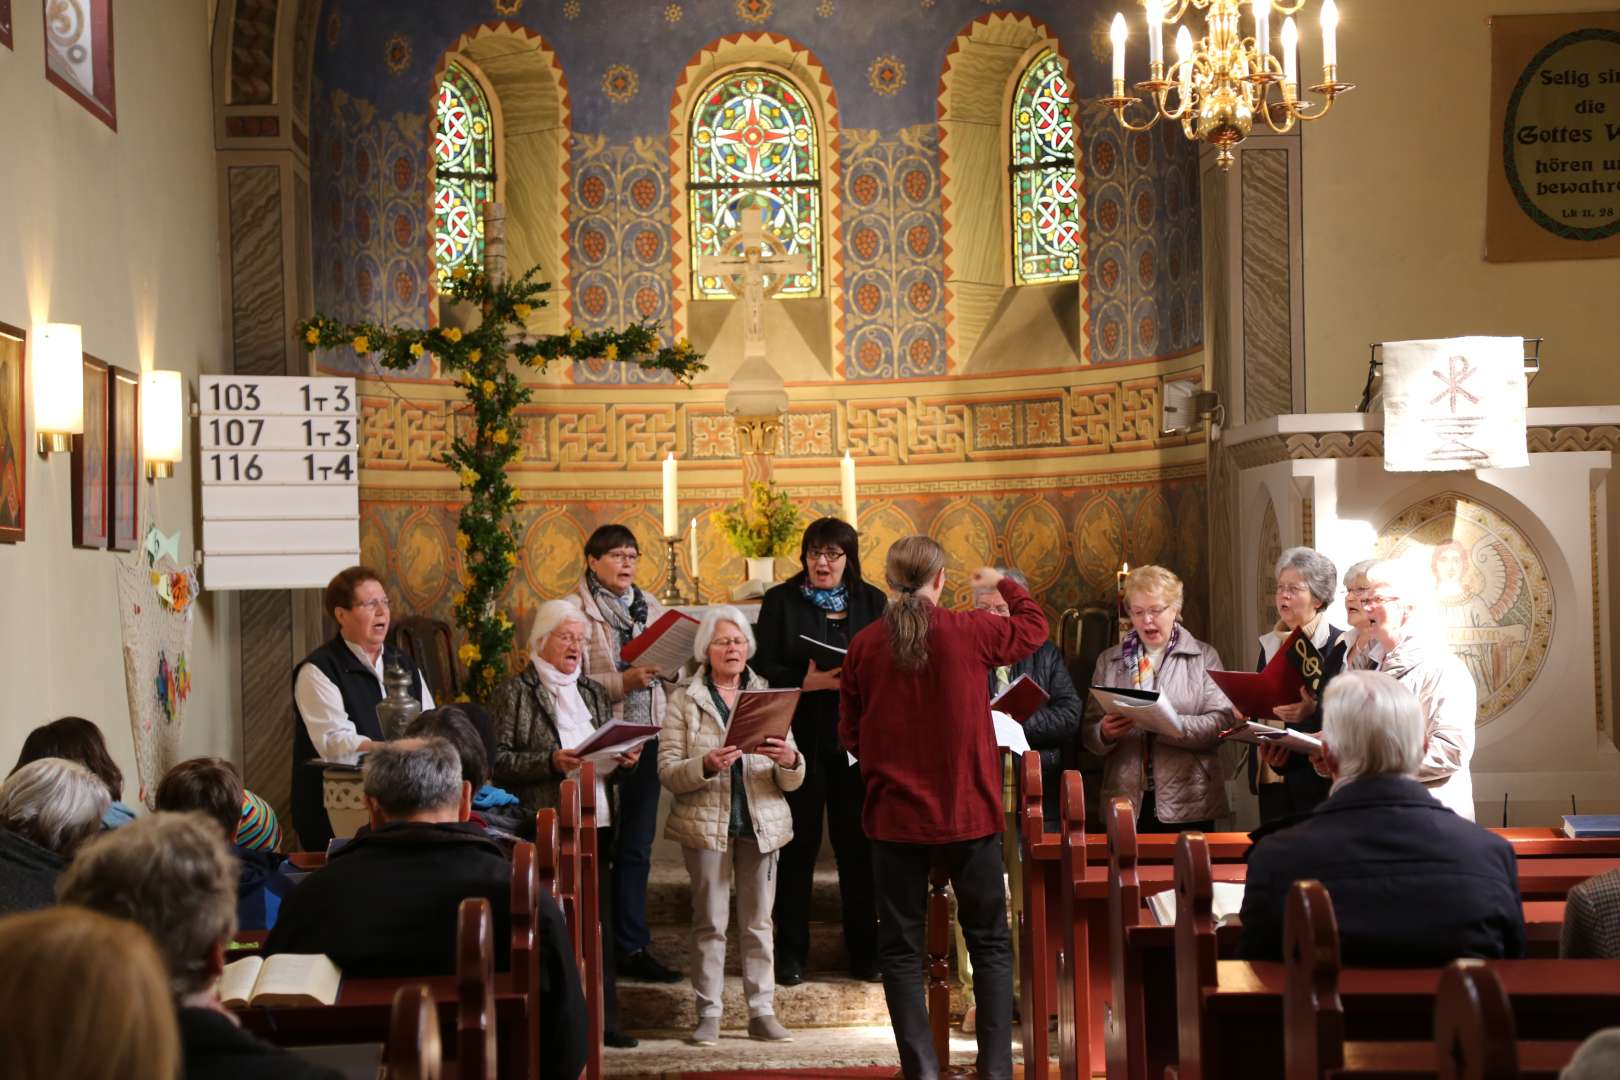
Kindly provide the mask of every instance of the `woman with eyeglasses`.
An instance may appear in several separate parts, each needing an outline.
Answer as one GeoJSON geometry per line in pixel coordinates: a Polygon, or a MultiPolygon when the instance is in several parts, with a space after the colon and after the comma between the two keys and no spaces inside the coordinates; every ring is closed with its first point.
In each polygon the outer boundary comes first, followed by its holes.
{"type": "Polygon", "coordinates": [[[1141,731],[1126,715],[1103,714],[1094,697],[1089,700],[1082,735],[1086,748],[1106,758],[1101,794],[1102,806],[1123,795],[1136,807],[1139,832],[1212,831],[1215,819],[1229,812],[1224,782],[1217,759],[1218,733],[1232,723],[1230,703],[1206,672],[1225,669],[1214,647],[1199,641],[1179,622],[1184,591],[1182,581],[1163,567],[1148,565],[1136,568],[1126,577],[1123,590],[1133,628],[1120,644],[1107,649],[1097,660],[1092,685],[1157,691],[1178,715],[1184,734],[1174,737],[1141,731]]]}
{"type": "MultiPolygon", "coordinates": [[[[664,689],[655,669],[622,663],[619,650],[665,613],[660,603],[634,583],[641,555],[635,535],[624,525],[609,524],[598,527],[585,542],[586,570],[571,597],[585,616],[588,634],[582,665],[583,673],[606,690],[613,719],[640,724],[662,724],[666,706],[664,689]]],[[[639,766],[621,782],[618,848],[610,853],[615,920],[604,929],[617,939],[620,975],[665,983],[679,981],[680,973],[657,960],[648,949],[651,939],[646,916],[646,894],[660,793],[656,767],[657,741],[647,744],[639,766]]]]}
{"type": "MultiPolygon", "coordinates": [[[[613,717],[608,692],[582,669],[591,634],[586,616],[571,599],[548,600],[537,611],[530,635],[530,664],[497,686],[488,705],[496,723],[493,779],[517,797],[523,806],[537,809],[558,807],[562,780],[579,774],[583,760],[574,750],[613,717]]],[[[616,939],[607,929],[613,925],[608,859],[597,858],[604,1001],[604,1042],[611,1047],[634,1047],[638,1041],[620,1032],[616,999],[616,939]]],[[[613,850],[621,809],[619,795],[623,779],[633,775],[645,750],[641,748],[595,766],[598,850],[604,854],[613,850]]]]}
{"type": "Polygon", "coordinates": [[[862,579],[857,530],[842,520],[825,516],[807,526],[801,542],[801,572],[765,593],[757,623],[758,651],[752,666],[775,688],[800,687],[803,691],[793,722],[793,735],[806,760],[805,783],[787,796],[793,819],[793,838],[782,851],[775,905],[777,983],[790,986],[802,982],[810,944],[809,922],[814,869],[821,846],[825,813],[838,871],[848,971],[853,977],[874,982],[879,976],[876,915],[870,848],[861,824],[865,789],[858,765],[851,764],[837,737],[841,661],[805,638],[844,651],[859,630],[881,618],[887,601],[883,591],[862,579]]]}
{"type": "MultiPolygon", "coordinates": [[[[1285,549],[1275,565],[1276,584],[1274,602],[1278,617],[1273,629],[1259,638],[1260,652],[1256,670],[1263,670],[1287,638],[1298,628],[1311,642],[1323,660],[1322,684],[1315,695],[1303,688],[1299,702],[1278,706],[1274,718],[1255,718],[1316,735],[1322,728],[1320,697],[1328,682],[1343,668],[1347,646],[1346,631],[1329,623],[1325,613],[1337,590],[1337,570],[1331,560],[1308,546],[1285,549]]],[[[1279,746],[1255,747],[1249,758],[1250,789],[1258,795],[1261,823],[1310,812],[1328,795],[1331,779],[1318,773],[1307,757],[1279,746]]]]}
{"type": "Polygon", "coordinates": [[[731,880],[735,883],[749,1036],[761,1041],[789,1041],[791,1036],[774,1015],[772,916],[777,853],[792,835],[792,815],[783,794],[802,785],[806,767],[790,733],[786,739],[767,739],[755,753],[744,754],[724,739],[741,691],[766,685],[747,665],[756,644],[748,620],[730,605],[709,608],[694,641],[694,657],[701,666],[690,682],[672,692],[657,761],[659,779],[673,796],[664,836],[682,847],[692,887],[691,977],[697,1000],[698,1025],[687,1041],[697,1046],[715,1045],[719,1038],[731,880]]]}
{"type": "Polygon", "coordinates": [[[1366,657],[1371,641],[1368,631],[1368,624],[1362,601],[1367,592],[1366,571],[1379,560],[1365,559],[1350,566],[1345,572],[1343,579],[1345,590],[1345,609],[1348,628],[1341,639],[1347,648],[1343,666],[1345,670],[1362,669],[1368,665],[1366,657]]]}
{"type": "Polygon", "coordinates": [[[300,723],[295,725],[291,788],[291,815],[303,851],[324,852],[333,836],[323,799],[323,770],[308,763],[319,760],[351,762],[385,738],[375,711],[385,694],[384,669],[397,665],[411,677],[411,692],[425,711],[434,708],[432,695],[410,656],[386,644],[390,621],[390,602],[378,573],[367,566],[353,566],[338,573],[324,590],[324,607],[337,623],[338,634],[306,657],[294,671],[293,696],[300,723]]]}

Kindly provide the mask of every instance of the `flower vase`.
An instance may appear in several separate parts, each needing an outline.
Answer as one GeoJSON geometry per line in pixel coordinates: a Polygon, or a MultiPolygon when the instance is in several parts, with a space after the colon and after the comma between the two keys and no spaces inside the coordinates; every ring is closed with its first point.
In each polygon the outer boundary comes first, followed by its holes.
{"type": "Polygon", "coordinates": [[[774,582],[775,570],[775,559],[771,557],[748,557],[745,559],[747,566],[747,580],[762,583],[768,586],[774,582]]]}

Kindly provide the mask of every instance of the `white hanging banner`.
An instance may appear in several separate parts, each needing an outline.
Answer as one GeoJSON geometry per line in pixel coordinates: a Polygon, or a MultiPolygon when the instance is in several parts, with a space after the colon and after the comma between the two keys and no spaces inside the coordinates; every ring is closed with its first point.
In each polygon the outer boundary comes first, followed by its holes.
{"type": "Polygon", "coordinates": [[[1526,417],[1527,396],[1523,337],[1477,337],[1387,342],[1382,345],[1385,466],[1387,471],[1443,471],[1527,466],[1526,417]]]}

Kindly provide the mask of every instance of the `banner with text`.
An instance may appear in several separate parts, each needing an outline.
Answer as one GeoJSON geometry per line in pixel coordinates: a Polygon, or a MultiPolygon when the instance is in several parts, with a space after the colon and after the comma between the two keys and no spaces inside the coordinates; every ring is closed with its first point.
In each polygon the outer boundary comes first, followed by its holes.
{"type": "Polygon", "coordinates": [[[1491,153],[1488,184],[1486,259],[1494,262],[1620,257],[1620,12],[1554,15],[1497,16],[1490,19],[1492,45],[1491,153]]]}

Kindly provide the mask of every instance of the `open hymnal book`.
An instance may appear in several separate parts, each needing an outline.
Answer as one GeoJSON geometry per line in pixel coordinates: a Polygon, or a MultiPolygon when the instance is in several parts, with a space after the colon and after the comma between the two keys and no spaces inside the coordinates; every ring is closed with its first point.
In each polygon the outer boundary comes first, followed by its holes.
{"type": "Polygon", "coordinates": [[[1106,714],[1118,714],[1130,718],[1136,727],[1148,733],[1178,737],[1183,734],[1183,727],[1178,714],[1158,692],[1126,688],[1105,687],[1092,685],[1089,692],[1106,714]]]}
{"type": "Polygon", "coordinates": [[[655,668],[663,678],[674,678],[693,658],[693,648],[700,622],[681,611],[670,609],[621,648],[620,658],[624,663],[655,668]]]}
{"type": "MultiPolygon", "coordinates": [[[[1212,913],[1218,923],[1237,918],[1241,911],[1245,885],[1235,882],[1213,882],[1212,913]]],[[[1158,925],[1174,925],[1176,916],[1176,893],[1174,889],[1166,889],[1148,895],[1145,902],[1158,925]]]]}
{"type": "Polygon", "coordinates": [[[342,975],[335,964],[324,954],[278,954],[265,958],[249,956],[224,966],[218,985],[218,992],[223,1004],[230,1007],[256,1006],[298,1006],[331,1005],[336,1002],[342,975]]]}
{"type": "Polygon", "coordinates": [[[660,729],[657,725],[645,725],[613,720],[596,729],[593,734],[571,750],[581,757],[594,761],[600,761],[630,752],[658,736],[660,729]]]}
{"type": "Polygon", "coordinates": [[[1292,751],[1310,755],[1321,751],[1322,745],[1319,736],[1287,727],[1276,727],[1250,720],[1221,732],[1220,739],[1257,745],[1271,744],[1280,745],[1292,751]]]}
{"type": "Polygon", "coordinates": [[[755,753],[766,738],[785,740],[790,732],[792,721],[802,691],[796,688],[783,689],[750,689],[740,691],[733,707],[722,745],[733,746],[745,753],[755,753]]]}

